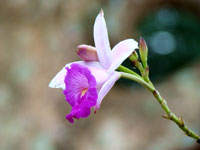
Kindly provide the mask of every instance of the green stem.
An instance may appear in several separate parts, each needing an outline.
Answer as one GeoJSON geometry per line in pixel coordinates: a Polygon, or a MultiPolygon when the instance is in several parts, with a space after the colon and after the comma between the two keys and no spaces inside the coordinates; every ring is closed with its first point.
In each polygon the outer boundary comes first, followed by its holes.
{"type": "Polygon", "coordinates": [[[131,74],[136,76],[141,79],[143,78],[135,72],[121,65],[117,68],[117,70],[131,74]]]}
{"type": "Polygon", "coordinates": [[[187,136],[189,136],[199,141],[200,137],[186,126],[181,116],[179,119],[173,112],[171,112],[170,108],[169,108],[167,103],[165,99],[162,98],[160,94],[154,87],[151,83],[151,82],[149,83],[145,81],[141,78],[135,75],[123,72],[121,72],[121,77],[124,78],[132,80],[140,84],[148,89],[154,96],[160,104],[162,108],[166,114],[166,116],[162,116],[165,118],[171,120],[177,124],[181,130],[183,130],[187,136]]]}

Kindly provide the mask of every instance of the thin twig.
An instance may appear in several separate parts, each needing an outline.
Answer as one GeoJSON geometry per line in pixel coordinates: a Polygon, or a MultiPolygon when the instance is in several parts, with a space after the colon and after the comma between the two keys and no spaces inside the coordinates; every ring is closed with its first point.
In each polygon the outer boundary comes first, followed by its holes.
{"type": "Polygon", "coordinates": [[[148,89],[154,96],[159,103],[166,114],[167,115],[163,116],[165,118],[171,120],[176,123],[181,130],[188,136],[193,138],[197,140],[198,143],[200,143],[200,136],[195,133],[186,126],[181,116],[179,119],[170,109],[165,99],[162,98],[160,94],[155,88],[151,82],[149,83],[135,75],[123,72],[121,72],[121,77],[124,78],[132,80],[142,85],[148,89]]]}

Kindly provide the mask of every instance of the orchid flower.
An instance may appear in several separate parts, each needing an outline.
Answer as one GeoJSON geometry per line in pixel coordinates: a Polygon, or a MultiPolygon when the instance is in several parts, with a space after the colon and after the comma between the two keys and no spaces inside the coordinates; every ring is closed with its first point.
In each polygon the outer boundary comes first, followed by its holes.
{"type": "Polygon", "coordinates": [[[73,62],[65,65],[65,66],[52,80],[49,85],[49,87],[54,88],[62,88],[67,101],[68,101],[72,108],[70,113],[66,117],[67,120],[72,123],[74,122],[73,118],[78,119],[82,117],[88,117],[90,114],[90,110],[93,106],[95,109],[95,111],[100,108],[101,101],[110,90],[114,84],[120,77],[120,72],[115,71],[126,58],[138,47],[138,43],[132,39],[128,39],[120,42],[111,50],[109,42],[106,24],[102,9],[96,18],[94,25],[94,37],[95,47],[87,45],[82,45],[78,46],[78,54],[82,61],[73,62]]]}

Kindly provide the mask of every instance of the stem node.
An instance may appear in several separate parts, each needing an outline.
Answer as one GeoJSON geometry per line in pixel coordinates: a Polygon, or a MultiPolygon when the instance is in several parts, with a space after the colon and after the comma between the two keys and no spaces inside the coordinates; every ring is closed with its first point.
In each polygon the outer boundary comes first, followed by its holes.
{"type": "Polygon", "coordinates": [[[180,125],[182,126],[186,125],[185,124],[183,120],[182,115],[180,118],[180,125]]]}
{"type": "Polygon", "coordinates": [[[163,115],[161,116],[165,119],[171,120],[169,116],[165,115],[163,115]]]}

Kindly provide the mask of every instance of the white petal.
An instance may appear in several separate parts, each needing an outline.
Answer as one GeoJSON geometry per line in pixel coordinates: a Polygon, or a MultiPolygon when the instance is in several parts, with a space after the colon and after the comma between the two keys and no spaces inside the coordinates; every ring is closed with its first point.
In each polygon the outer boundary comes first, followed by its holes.
{"type": "Polygon", "coordinates": [[[110,66],[111,56],[111,50],[109,42],[107,30],[106,23],[104,17],[103,11],[101,9],[101,11],[96,18],[94,25],[94,38],[95,46],[97,50],[97,52],[98,58],[103,67],[106,69],[110,66]]]}
{"type": "Polygon", "coordinates": [[[113,48],[112,53],[112,57],[111,64],[108,70],[108,72],[111,72],[118,68],[126,58],[128,58],[137,47],[138,49],[138,44],[135,40],[131,39],[128,39],[120,42],[113,48]]]}
{"type": "Polygon", "coordinates": [[[49,87],[54,88],[60,88],[65,89],[65,86],[64,79],[67,73],[67,70],[64,68],[68,66],[70,66],[71,62],[70,64],[66,64],[65,67],[64,67],[60,70],[62,71],[59,71],[56,75],[51,81],[49,84],[49,87]]]}
{"type": "Polygon", "coordinates": [[[105,96],[110,90],[113,86],[116,81],[120,78],[120,73],[115,71],[115,73],[114,71],[112,76],[110,76],[110,77],[104,84],[100,90],[98,96],[98,98],[96,108],[99,109],[100,107],[100,105],[102,101],[105,96]]]}
{"type": "Polygon", "coordinates": [[[62,68],[51,81],[49,84],[49,87],[54,88],[60,88],[65,89],[65,85],[64,81],[65,77],[67,74],[67,70],[64,68],[69,67],[70,67],[71,64],[76,63],[77,63],[86,67],[88,67],[88,68],[94,76],[97,82],[98,87],[99,86],[107,80],[108,76],[105,69],[104,69],[100,63],[95,61],[91,62],[77,61],[75,62],[74,62],[64,65],[66,66],[62,68]]]}

